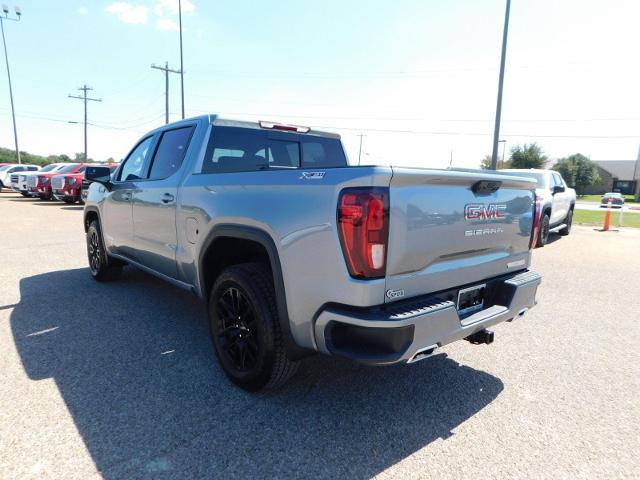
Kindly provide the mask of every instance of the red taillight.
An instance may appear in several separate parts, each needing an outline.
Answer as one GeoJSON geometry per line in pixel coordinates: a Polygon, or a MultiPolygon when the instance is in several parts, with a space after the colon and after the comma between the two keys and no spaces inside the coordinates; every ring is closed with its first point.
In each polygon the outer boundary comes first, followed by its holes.
{"type": "Polygon", "coordinates": [[[339,199],[338,210],[338,225],[342,249],[351,276],[358,278],[377,278],[384,277],[386,272],[386,263],[389,215],[388,209],[389,201],[389,190],[384,188],[350,188],[342,191],[339,199]]]}
{"type": "Polygon", "coordinates": [[[529,248],[532,248],[536,244],[539,232],[542,214],[542,207],[543,197],[536,195],[535,198],[535,206],[533,214],[533,226],[532,231],[529,248]]]}

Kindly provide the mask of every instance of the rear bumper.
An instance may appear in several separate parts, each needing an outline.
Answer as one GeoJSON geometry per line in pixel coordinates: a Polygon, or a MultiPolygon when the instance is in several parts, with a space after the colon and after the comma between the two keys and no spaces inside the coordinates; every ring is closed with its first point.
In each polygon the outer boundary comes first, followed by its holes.
{"type": "Polygon", "coordinates": [[[436,348],[467,337],[490,326],[519,317],[535,305],[536,292],[542,278],[536,272],[527,271],[487,281],[488,306],[482,310],[460,319],[453,297],[457,294],[454,290],[365,309],[339,305],[327,307],[318,316],[315,325],[315,335],[318,349],[324,353],[346,357],[365,364],[380,365],[409,362],[432,353],[436,348]]]}

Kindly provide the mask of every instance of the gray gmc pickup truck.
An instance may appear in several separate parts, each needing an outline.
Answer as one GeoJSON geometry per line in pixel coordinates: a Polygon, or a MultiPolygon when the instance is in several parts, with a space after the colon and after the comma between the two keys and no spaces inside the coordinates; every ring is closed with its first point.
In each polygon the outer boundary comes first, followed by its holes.
{"type": "Polygon", "coordinates": [[[534,305],[540,276],[529,270],[535,219],[535,179],[479,172],[367,166],[349,166],[339,136],[302,127],[265,122],[228,121],[211,114],[167,125],[143,136],[114,173],[103,167],[87,167],[86,176],[91,182],[84,212],[90,272],[99,282],[117,277],[125,264],[132,265],[197,294],[208,302],[211,338],[220,365],[231,381],[250,392],[281,385],[294,373],[298,360],[316,351],[372,365],[411,363],[426,358],[444,345],[463,338],[475,344],[492,343],[493,334],[487,327],[518,318],[534,305]]]}

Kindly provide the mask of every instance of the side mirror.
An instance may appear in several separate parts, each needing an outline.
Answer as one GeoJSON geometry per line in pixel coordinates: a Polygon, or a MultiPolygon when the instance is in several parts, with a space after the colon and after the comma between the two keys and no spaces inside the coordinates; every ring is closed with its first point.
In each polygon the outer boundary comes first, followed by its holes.
{"type": "Polygon", "coordinates": [[[552,191],[553,195],[560,193],[565,191],[565,187],[563,186],[557,185],[553,187],[552,191]]]}
{"type": "Polygon", "coordinates": [[[85,172],[85,179],[91,182],[96,182],[104,185],[109,191],[111,186],[111,171],[108,167],[104,167],[88,166],[85,172]]]}

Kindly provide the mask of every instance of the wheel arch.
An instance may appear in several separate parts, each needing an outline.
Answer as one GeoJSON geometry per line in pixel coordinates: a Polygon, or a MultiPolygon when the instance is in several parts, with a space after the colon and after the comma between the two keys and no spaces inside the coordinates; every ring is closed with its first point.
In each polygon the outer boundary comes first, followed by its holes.
{"type": "Polygon", "coordinates": [[[100,221],[100,217],[98,209],[94,207],[85,207],[83,223],[84,223],[84,229],[85,233],[87,232],[90,224],[95,220],[100,221]]]}
{"type": "Polygon", "coordinates": [[[264,230],[254,227],[232,224],[221,224],[214,227],[206,237],[198,254],[198,271],[199,293],[201,297],[208,301],[210,289],[221,271],[228,266],[249,261],[265,260],[272,274],[277,306],[279,323],[283,337],[287,355],[292,361],[313,353],[297,345],[292,335],[288,312],[282,268],[277,247],[272,237],[264,230]]]}

